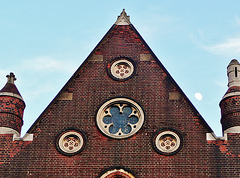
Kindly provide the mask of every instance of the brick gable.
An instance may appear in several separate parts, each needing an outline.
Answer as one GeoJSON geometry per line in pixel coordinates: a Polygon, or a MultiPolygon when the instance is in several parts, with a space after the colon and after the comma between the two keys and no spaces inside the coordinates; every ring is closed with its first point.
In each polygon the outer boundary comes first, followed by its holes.
{"type": "MultiPolygon", "coordinates": [[[[132,25],[114,25],[93,51],[40,116],[29,130],[27,134],[33,134],[33,142],[17,141],[12,142],[1,134],[2,140],[6,146],[0,148],[9,150],[0,154],[5,156],[1,163],[0,175],[15,177],[65,177],[69,176],[76,177],[99,177],[109,170],[116,170],[111,176],[124,176],[128,173],[136,177],[219,177],[228,175],[225,170],[221,170],[226,160],[230,157],[234,157],[231,162],[238,166],[239,156],[236,149],[237,141],[216,140],[206,141],[206,134],[213,132],[167,71],[132,25]],[[144,111],[144,122],[141,128],[134,134],[127,138],[121,139],[116,139],[106,135],[99,129],[96,123],[96,116],[100,107],[106,102],[114,98],[125,98],[136,102],[144,111]],[[82,133],[85,140],[84,147],[80,153],[74,155],[62,154],[55,145],[60,136],[68,130],[76,130],[76,132],[82,133]],[[168,155],[162,154],[156,150],[154,141],[155,135],[163,131],[178,133],[181,143],[181,148],[175,153],[168,155]],[[113,61],[122,58],[130,59],[135,67],[134,74],[126,80],[116,80],[109,75],[109,69],[113,61]],[[8,148],[13,147],[15,151],[8,148]]],[[[233,140],[237,140],[237,134],[230,136],[233,140]]],[[[236,176],[232,168],[229,175],[236,176]]]]}

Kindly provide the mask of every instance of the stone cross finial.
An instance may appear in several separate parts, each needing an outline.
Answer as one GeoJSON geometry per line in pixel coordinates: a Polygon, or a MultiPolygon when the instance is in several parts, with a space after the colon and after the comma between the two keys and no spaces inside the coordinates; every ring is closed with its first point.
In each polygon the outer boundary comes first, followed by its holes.
{"type": "Polygon", "coordinates": [[[5,76],[8,78],[8,81],[6,82],[10,83],[14,83],[14,82],[16,79],[14,73],[11,72],[10,75],[5,76]]]}
{"type": "Polygon", "coordinates": [[[122,13],[121,13],[119,17],[118,15],[117,21],[114,23],[117,25],[130,25],[131,24],[130,19],[130,18],[125,11],[125,9],[123,9],[122,13]]]}

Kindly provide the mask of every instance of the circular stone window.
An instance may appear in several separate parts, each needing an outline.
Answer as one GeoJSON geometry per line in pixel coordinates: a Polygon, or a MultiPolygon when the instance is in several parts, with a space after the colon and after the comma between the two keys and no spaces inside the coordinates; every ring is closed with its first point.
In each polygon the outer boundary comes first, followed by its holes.
{"type": "Polygon", "coordinates": [[[103,133],[108,136],[116,139],[120,139],[129,137],[136,133],[142,126],[144,121],[144,115],[143,111],[139,105],[135,102],[129,99],[125,98],[116,98],[108,101],[102,105],[98,111],[96,120],[97,124],[97,125],[102,132],[103,133]]]}
{"type": "Polygon", "coordinates": [[[79,131],[75,130],[67,130],[60,134],[57,139],[56,146],[59,152],[65,155],[66,155],[70,156],[75,155],[82,151],[83,147],[85,143],[85,138],[83,134],[79,131]]]}
{"type": "Polygon", "coordinates": [[[167,129],[157,132],[153,140],[154,149],[155,147],[156,151],[164,155],[172,155],[180,151],[182,144],[182,139],[180,135],[180,134],[173,130],[167,129]]]}
{"type": "Polygon", "coordinates": [[[119,59],[111,63],[113,64],[110,65],[110,69],[109,73],[112,78],[116,80],[126,80],[133,76],[135,70],[134,67],[133,63],[128,59],[126,58],[119,58],[119,59]]]}

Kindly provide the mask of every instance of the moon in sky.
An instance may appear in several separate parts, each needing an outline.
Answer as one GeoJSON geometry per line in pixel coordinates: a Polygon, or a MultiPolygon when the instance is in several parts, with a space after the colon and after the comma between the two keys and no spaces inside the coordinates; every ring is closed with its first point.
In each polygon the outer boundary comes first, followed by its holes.
{"type": "Polygon", "coordinates": [[[203,98],[201,93],[195,93],[194,95],[197,100],[201,101],[202,99],[203,98]]]}

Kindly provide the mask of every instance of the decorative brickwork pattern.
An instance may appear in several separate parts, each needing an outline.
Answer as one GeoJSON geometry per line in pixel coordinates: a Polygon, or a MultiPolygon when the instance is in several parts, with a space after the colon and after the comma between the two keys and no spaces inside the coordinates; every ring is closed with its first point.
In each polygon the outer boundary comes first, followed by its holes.
{"type": "Polygon", "coordinates": [[[222,116],[221,121],[223,128],[223,130],[225,130],[231,127],[238,126],[240,126],[240,95],[236,96],[229,97],[221,101],[220,105],[221,109],[221,112],[222,116]]]}
{"type": "Polygon", "coordinates": [[[24,109],[25,108],[25,104],[21,99],[9,96],[0,96],[0,126],[2,127],[6,127],[11,128],[15,130],[20,133],[21,132],[21,128],[23,124],[23,119],[22,121],[24,109]]]}

